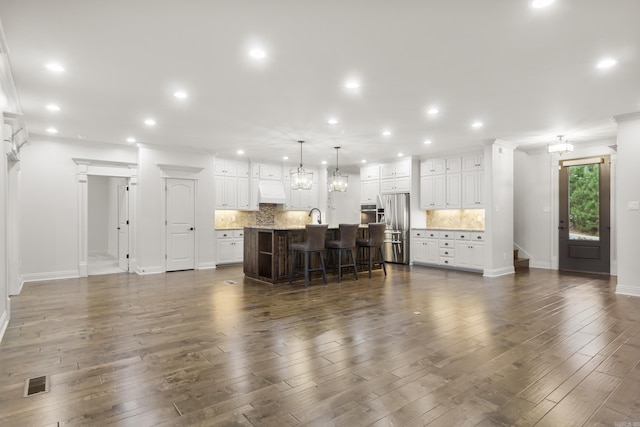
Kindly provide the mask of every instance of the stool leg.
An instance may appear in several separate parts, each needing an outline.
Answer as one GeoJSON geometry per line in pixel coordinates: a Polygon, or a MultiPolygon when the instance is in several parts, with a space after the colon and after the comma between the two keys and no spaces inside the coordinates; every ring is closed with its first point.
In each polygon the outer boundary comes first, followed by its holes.
{"type": "Polygon", "coordinates": [[[291,286],[292,282],[294,271],[296,264],[296,255],[295,251],[291,251],[291,267],[289,279],[289,283],[291,286]]]}
{"type": "Polygon", "coordinates": [[[383,269],[385,277],[387,275],[384,258],[381,247],[378,247],[378,249],[380,256],[381,261],[380,262],[383,269]]]}
{"type": "Polygon", "coordinates": [[[350,248],[349,247],[348,252],[351,258],[351,261],[353,268],[355,279],[358,280],[357,272],[356,261],[355,261],[352,248],[350,248]]]}
{"type": "Polygon", "coordinates": [[[304,257],[304,285],[306,289],[308,287],[309,279],[309,252],[305,250],[304,257]]]}
{"type": "Polygon", "coordinates": [[[337,251],[338,263],[337,261],[338,269],[338,280],[339,284],[341,282],[342,272],[342,249],[338,249],[337,251]]]}
{"type": "Polygon", "coordinates": [[[324,258],[322,251],[319,251],[320,262],[322,270],[323,280],[324,284],[327,285],[326,271],[325,267],[324,258]]]}
{"type": "Polygon", "coordinates": [[[368,247],[368,252],[369,258],[368,256],[369,266],[369,278],[373,277],[372,276],[373,260],[373,255],[372,248],[370,247],[368,247]]]}

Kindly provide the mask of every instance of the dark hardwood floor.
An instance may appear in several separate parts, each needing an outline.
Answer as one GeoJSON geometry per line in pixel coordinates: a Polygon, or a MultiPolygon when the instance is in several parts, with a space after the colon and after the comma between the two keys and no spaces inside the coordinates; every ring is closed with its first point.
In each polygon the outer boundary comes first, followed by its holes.
{"type": "Polygon", "coordinates": [[[488,279],[476,274],[419,267],[389,265],[386,279],[380,271],[338,284],[334,277],[326,287],[316,278],[306,290],[300,285],[267,285],[243,278],[241,267],[140,276],[120,274],[26,284],[20,296],[12,298],[12,318],[0,348],[0,426],[144,426],[153,425],[278,426],[307,425],[482,426],[511,425],[534,426],[640,426],[640,299],[616,295],[614,278],[532,269],[519,275],[488,279]],[[50,374],[50,391],[23,398],[24,380],[50,374]]]}

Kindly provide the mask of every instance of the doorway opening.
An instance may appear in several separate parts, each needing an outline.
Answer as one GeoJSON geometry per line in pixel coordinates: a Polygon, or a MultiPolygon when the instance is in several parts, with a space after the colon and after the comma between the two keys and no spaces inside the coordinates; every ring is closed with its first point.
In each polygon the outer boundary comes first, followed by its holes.
{"type": "Polygon", "coordinates": [[[129,226],[128,179],[123,177],[93,175],[89,175],[87,190],[87,246],[88,250],[87,265],[87,275],[94,275],[120,273],[129,271],[129,226]]]}
{"type": "Polygon", "coordinates": [[[559,182],[559,270],[610,274],[610,160],[609,156],[597,157],[560,161],[559,182]]]}

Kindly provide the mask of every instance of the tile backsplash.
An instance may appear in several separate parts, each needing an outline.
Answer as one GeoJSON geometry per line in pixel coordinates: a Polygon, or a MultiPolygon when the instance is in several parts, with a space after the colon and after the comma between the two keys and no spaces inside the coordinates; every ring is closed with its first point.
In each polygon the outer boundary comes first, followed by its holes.
{"type": "Polygon", "coordinates": [[[426,227],[432,229],[485,230],[485,209],[458,209],[456,210],[426,210],[426,227]]]}
{"type": "Polygon", "coordinates": [[[220,210],[215,211],[215,229],[235,229],[247,226],[264,226],[289,227],[302,226],[312,222],[313,218],[309,217],[307,211],[286,211],[274,204],[259,204],[259,211],[242,211],[220,210]]]}

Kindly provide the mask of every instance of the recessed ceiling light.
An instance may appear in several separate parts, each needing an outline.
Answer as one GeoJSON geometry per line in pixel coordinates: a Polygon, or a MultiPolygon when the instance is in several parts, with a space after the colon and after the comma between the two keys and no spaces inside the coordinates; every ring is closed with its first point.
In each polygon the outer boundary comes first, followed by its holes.
{"type": "Polygon", "coordinates": [[[331,125],[334,125],[338,123],[338,120],[335,118],[332,118],[328,119],[327,123],[331,125]]]}
{"type": "Polygon", "coordinates": [[[129,137],[125,140],[129,143],[135,143],[136,141],[137,140],[133,137],[129,137]]]}
{"type": "Polygon", "coordinates": [[[150,118],[149,118],[144,121],[144,124],[148,126],[152,126],[156,125],[156,121],[154,119],[150,118]]]}
{"type": "Polygon", "coordinates": [[[541,8],[546,7],[553,3],[555,1],[553,0],[533,0],[531,3],[531,7],[536,8],[541,8]]]}
{"type": "Polygon", "coordinates": [[[432,107],[427,112],[428,115],[437,115],[439,113],[439,109],[432,107]]]}
{"type": "Polygon", "coordinates": [[[287,156],[283,156],[283,160],[289,160],[289,157],[287,156]]]}
{"type": "Polygon", "coordinates": [[[45,107],[50,111],[54,111],[55,112],[60,111],[60,107],[58,105],[54,104],[49,104],[45,107]]]}
{"type": "Polygon", "coordinates": [[[55,134],[59,132],[58,131],[56,128],[50,127],[46,129],[47,132],[51,134],[55,134]]]}
{"type": "Polygon", "coordinates": [[[472,127],[477,128],[479,128],[483,126],[483,123],[478,121],[479,122],[474,122],[472,125],[472,127]]]}
{"type": "Polygon", "coordinates": [[[386,130],[382,132],[382,135],[385,136],[389,136],[391,135],[391,131],[387,130],[386,130]]]}
{"type": "Polygon", "coordinates": [[[425,145],[429,145],[433,143],[432,142],[431,140],[425,140],[424,143],[425,145]]]}
{"type": "Polygon", "coordinates": [[[59,73],[65,71],[64,67],[61,64],[57,63],[48,63],[44,65],[50,71],[59,73]]]}
{"type": "Polygon", "coordinates": [[[399,154],[398,152],[398,157],[403,157],[404,155],[401,151],[399,154]]]}
{"type": "Polygon", "coordinates": [[[361,163],[365,164],[363,163],[367,163],[367,160],[366,159],[362,159],[361,162],[361,163]]]}
{"type": "Polygon", "coordinates": [[[240,149],[238,151],[237,149],[237,154],[241,155],[244,154],[244,150],[240,149]]]}
{"type": "Polygon", "coordinates": [[[173,96],[179,99],[183,99],[187,98],[187,93],[179,90],[179,91],[174,92],[173,96]]]}
{"type": "Polygon", "coordinates": [[[617,64],[616,60],[612,58],[605,58],[598,62],[596,66],[597,68],[602,69],[608,68],[612,67],[617,64]]]}
{"type": "Polygon", "coordinates": [[[356,89],[360,88],[360,84],[359,82],[355,80],[351,80],[346,83],[345,86],[348,89],[356,89]]]}
{"type": "Polygon", "coordinates": [[[326,165],[327,163],[327,161],[326,160],[322,160],[321,163],[321,164],[326,165]]]}
{"type": "Polygon", "coordinates": [[[82,134],[78,134],[78,139],[82,140],[86,139],[86,136],[82,134]]]}
{"type": "Polygon", "coordinates": [[[266,56],[266,51],[261,48],[254,48],[249,51],[249,56],[255,59],[264,59],[266,56]]]}

